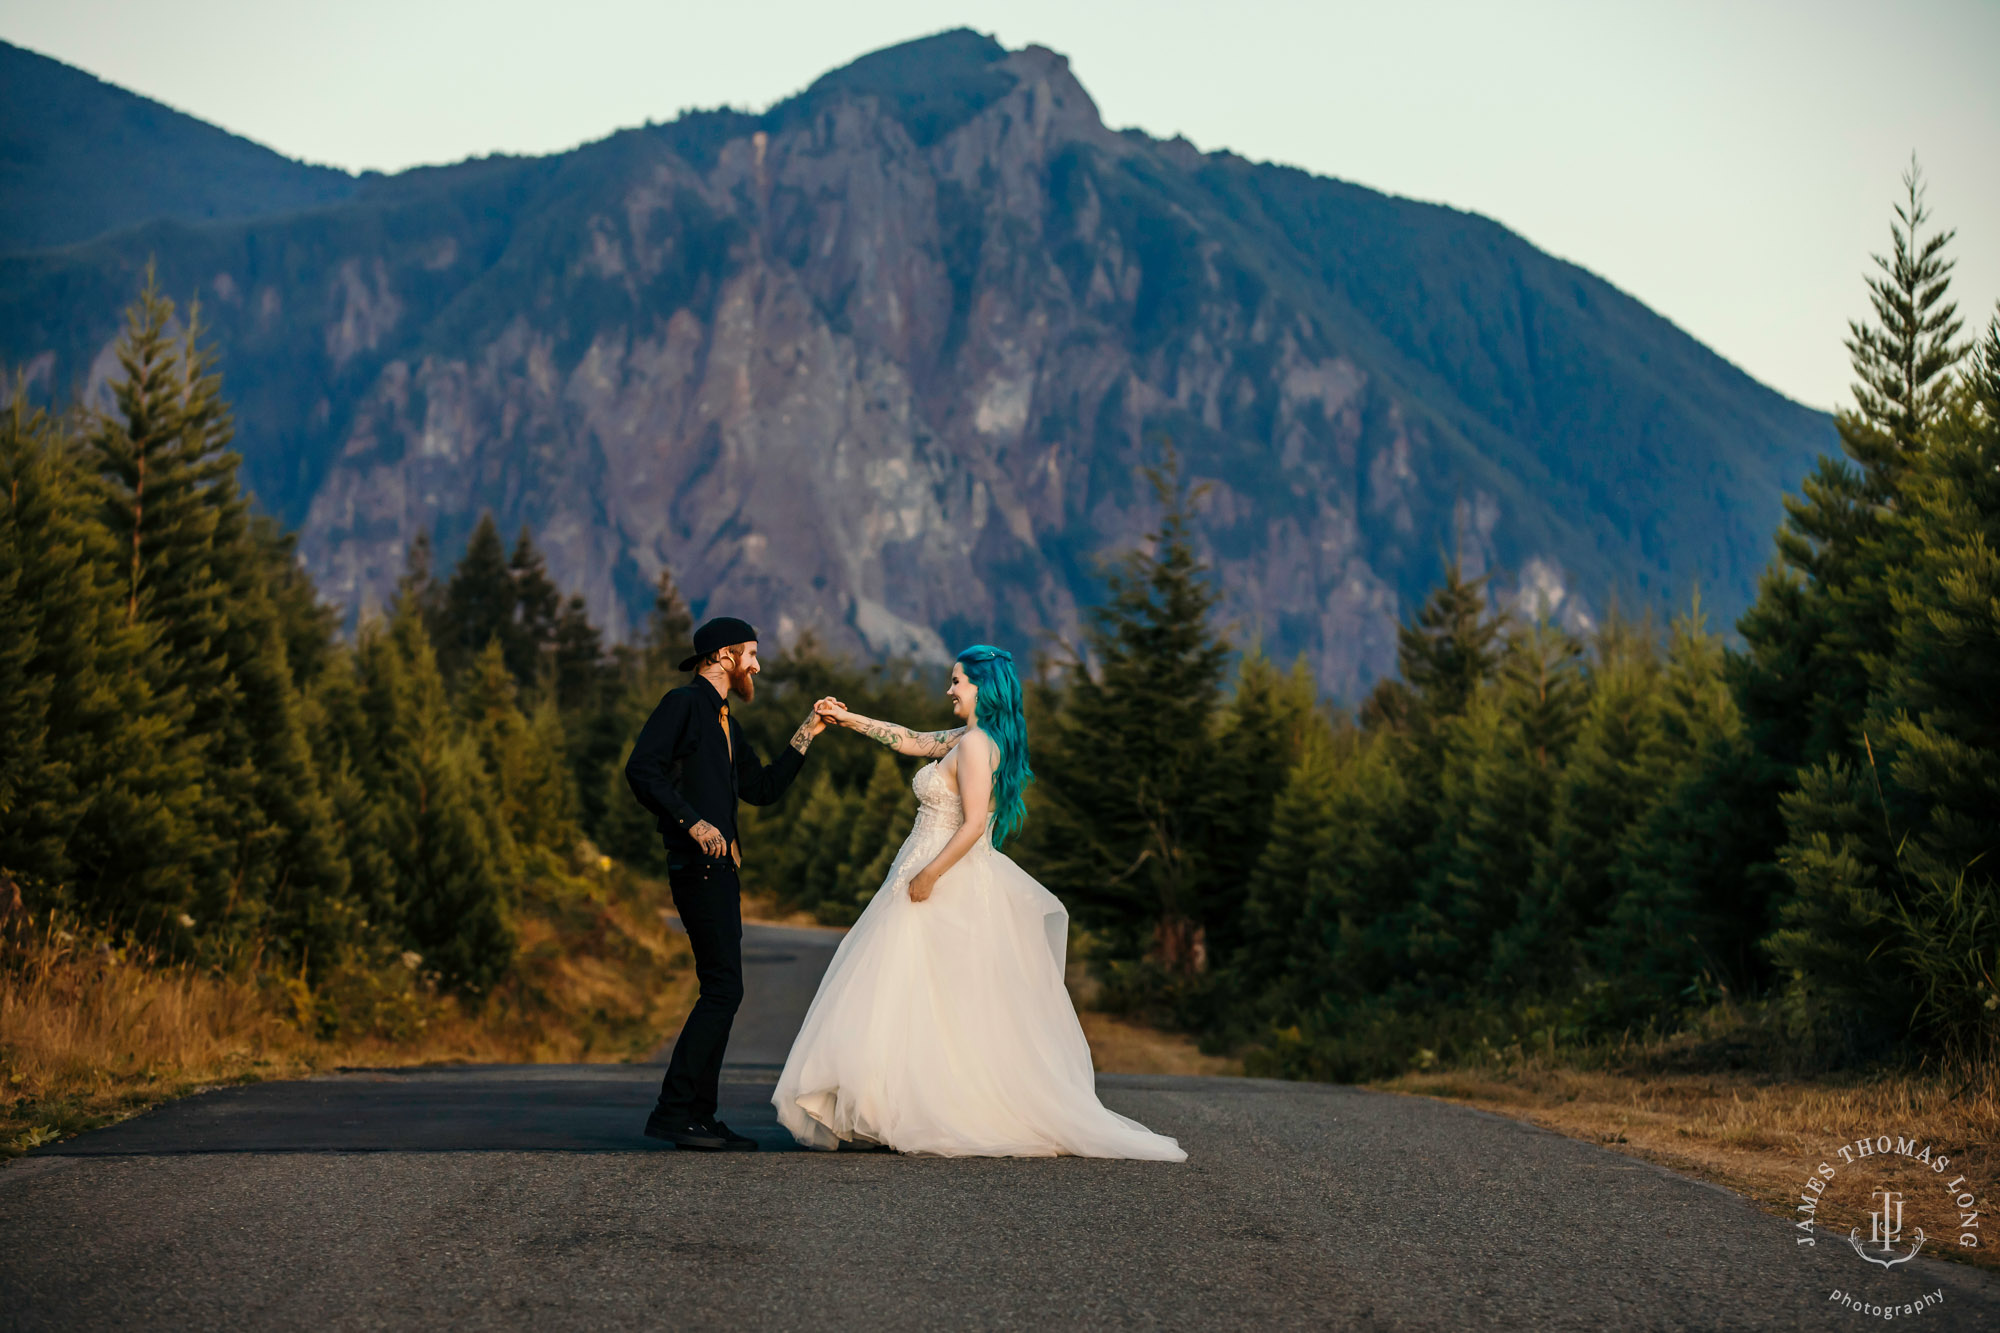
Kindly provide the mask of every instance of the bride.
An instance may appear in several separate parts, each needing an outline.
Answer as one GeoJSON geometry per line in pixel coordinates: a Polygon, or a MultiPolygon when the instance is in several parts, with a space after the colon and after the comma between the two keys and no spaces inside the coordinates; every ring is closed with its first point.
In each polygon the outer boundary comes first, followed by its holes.
{"type": "Polygon", "coordinates": [[[962,728],[922,735],[826,704],[825,717],[904,753],[933,759],[913,779],[920,812],[888,875],[836,952],[790,1053],[773,1098],[780,1122],[804,1145],[830,1150],[845,1139],[915,1153],[955,1156],[1078,1156],[1186,1160],[1179,1144],[1103,1107],[1096,1095],[1089,1048],[1063,984],[1068,917],[1061,903],[997,847],[1022,824],[1029,772],[1020,686],[1008,652],[980,644],[958,654],[947,691],[962,728]]]}

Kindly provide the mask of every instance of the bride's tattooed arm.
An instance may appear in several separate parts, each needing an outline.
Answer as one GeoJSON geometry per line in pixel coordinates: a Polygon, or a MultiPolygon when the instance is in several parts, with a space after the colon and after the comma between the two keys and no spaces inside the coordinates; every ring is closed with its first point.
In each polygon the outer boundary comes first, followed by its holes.
{"type": "Polygon", "coordinates": [[[852,720],[846,724],[866,736],[905,755],[932,759],[941,758],[950,752],[966,731],[963,727],[948,730],[918,733],[902,725],[851,715],[852,720]]]}

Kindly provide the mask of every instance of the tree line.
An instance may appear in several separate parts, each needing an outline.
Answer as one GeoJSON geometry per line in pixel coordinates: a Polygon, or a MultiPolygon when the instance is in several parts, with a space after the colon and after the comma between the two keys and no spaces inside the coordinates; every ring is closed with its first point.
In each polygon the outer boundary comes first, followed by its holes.
{"type": "MultiPolygon", "coordinates": [[[[1151,473],[1162,516],[1153,538],[1113,568],[1081,642],[1030,685],[1031,818],[1013,853],[1071,906],[1083,951],[1117,1002],[1147,1007],[1274,1072],[1339,1079],[1378,1074],[1518,1040],[1587,1042],[1634,1029],[1668,1031],[1718,1004],[1763,1004],[1800,1049],[1825,1058],[1871,1058],[1896,1050],[1989,1060],[2000,1025],[2000,908],[1992,853],[2000,802],[2000,319],[1969,349],[1948,296],[1947,233],[1930,233],[1914,173],[1871,293],[1875,317],[1850,329],[1857,402],[1837,419],[1844,457],[1825,459],[1789,503],[1774,562],[1730,641],[1694,602],[1666,628],[1611,612],[1579,633],[1507,606],[1455,565],[1398,633],[1399,672],[1349,710],[1323,701],[1302,663],[1287,668],[1215,630],[1216,591],[1195,550],[1192,491],[1169,455],[1151,473]]],[[[151,281],[127,316],[110,410],[50,415],[16,392],[0,419],[0,870],[35,905],[76,912],[194,955],[256,949],[311,978],[347,961],[416,953],[442,983],[477,998],[513,966],[518,885],[586,848],[663,872],[658,835],[621,780],[629,743],[690,649],[691,619],[668,573],[634,642],[608,646],[581,598],[561,595],[526,529],[509,545],[488,515],[448,573],[419,535],[392,606],[343,639],[281,532],[238,490],[228,409],[193,310],[184,327],[151,281]]],[[[831,737],[784,803],[745,815],[746,885],[838,925],[863,910],[912,820],[911,760],[831,737]]],[[[951,726],[936,669],[832,661],[808,640],[771,659],[742,723],[761,752],[776,752],[810,699],[832,692],[867,714],[951,726]]]]}
{"type": "Polygon", "coordinates": [[[1202,578],[1188,535],[1190,496],[1158,474],[1164,517],[1153,552],[1129,558],[1090,630],[1088,661],[1044,715],[1035,868],[1101,938],[1102,957],[1125,993],[1225,1045],[1251,1049],[1253,1068],[1335,1079],[1378,1075],[1515,1041],[1585,1043],[1633,1030],[1666,1032],[1720,1003],[1757,1002],[1797,1054],[1820,1061],[1907,1055],[1990,1061],[2000,1030],[2000,506],[2000,315],[1973,348],[1959,342],[1943,233],[1930,232],[1915,168],[1870,292],[1874,318],[1850,328],[1857,401],[1837,418],[1844,457],[1825,458],[1788,504],[1772,564],[1731,645],[1708,623],[1697,598],[1664,632],[1613,612],[1582,634],[1495,605],[1489,589],[1454,566],[1398,635],[1399,677],[1381,682],[1352,713],[1320,707],[1306,681],[1250,653],[1229,674],[1229,648],[1206,629],[1215,594],[1202,578]]]}
{"type": "MultiPolygon", "coordinates": [[[[0,417],[0,878],[30,911],[60,910],[139,937],[174,956],[265,959],[316,982],[343,968],[414,959],[441,984],[476,1001],[515,965],[520,886],[599,848],[643,871],[665,872],[659,837],[621,778],[631,740],[691,649],[691,617],[667,572],[636,642],[609,646],[580,596],[563,597],[526,528],[509,545],[488,514],[451,570],[436,570],[429,536],[414,539],[393,605],[347,640],[296,560],[294,537],[254,511],[239,485],[231,418],[196,309],[183,319],[150,278],[126,316],[107,408],[54,414],[31,404],[19,381],[0,417]]],[[[861,708],[908,715],[935,706],[910,670],[854,669],[826,661],[806,643],[761,678],[781,704],[748,709],[747,725],[762,751],[773,754],[795,724],[781,699],[839,693],[861,708]]],[[[851,845],[855,799],[881,765],[857,748],[823,758],[806,812],[851,845]]],[[[781,843],[774,852],[802,886],[819,884],[824,868],[781,843]]]]}

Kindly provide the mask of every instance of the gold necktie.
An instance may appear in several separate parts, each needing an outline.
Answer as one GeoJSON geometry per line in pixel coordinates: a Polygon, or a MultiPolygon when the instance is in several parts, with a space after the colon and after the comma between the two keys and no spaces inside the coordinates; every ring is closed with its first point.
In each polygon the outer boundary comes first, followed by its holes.
{"type": "MultiPolygon", "coordinates": [[[[725,743],[733,766],[733,740],[729,724],[729,709],[726,702],[720,707],[719,717],[725,737],[725,743]]],[[[740,868],[741,862],[740,845],[732,839],[729,849],[733,863],[740,868]]]]}

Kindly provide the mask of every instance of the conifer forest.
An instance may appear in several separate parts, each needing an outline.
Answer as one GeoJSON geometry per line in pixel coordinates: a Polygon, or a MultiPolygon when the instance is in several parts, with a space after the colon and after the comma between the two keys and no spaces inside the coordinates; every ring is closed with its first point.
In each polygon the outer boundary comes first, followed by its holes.
{"type": "MultiPolygon", "coordinates": [[[[1016,857],[1067,903],[1098,1000],[1195,1034],[1265,1074],[1343,1080],[1380,1077],[1513,1044],[1571,1046],[1676,1030],[1720,1010],[1754,1016],[1767,1061],[1990,1063],[2000,1037],[2000,317],[1968,332],[1949,296],[1951,233],[1934,227],[1913,173],[1868,286],[1873,314],[1847,330],[1856,390],[1837,422],[1843,452],[1798,481],[1754,603],[1734,626],[1713,623],[1694,588],[1669,624],[1608,608],[1581,634],[1498,599],[1455,566],[1399,631],[1398,672],[1355,701],[1327,701],[1309,675],[1226,627],[1191,524],[1202,488],[1158,442],[1156,538],[1111,567],[1082,643],[1007,646],[1038,663],[1027,712],[1036,780],[1016,857]]],[[[645,874],[665,873],[658,836],[621,777],[626,749],[689,649],[691,617],[669,574],[641,637],[615,646],[547,573],[533,535],[482,523],[450,568],[419,538],[392,608],[347,635],[300,568],[292,541],[239,486],[228,396],[197,312],[151,284],[134,296],[105,404],[38,403],[18,382],[0,416],[0,906],[70,916],[202,963],[280,968],[310,990],[344,970],[405,963],[475,1007],[518,963],[520,886],[590,848],[645,874]]],[[[831,925],[851,922],[877,887],[913,815],[911,759],[829,732],[783,803],[745,814],[746,884],[831,925]]],[[[938,668],[837,661],[807,640],[770,654],[743,723],[768,759],[819,695],[920,727],[952,726],[938,668]]]]}

